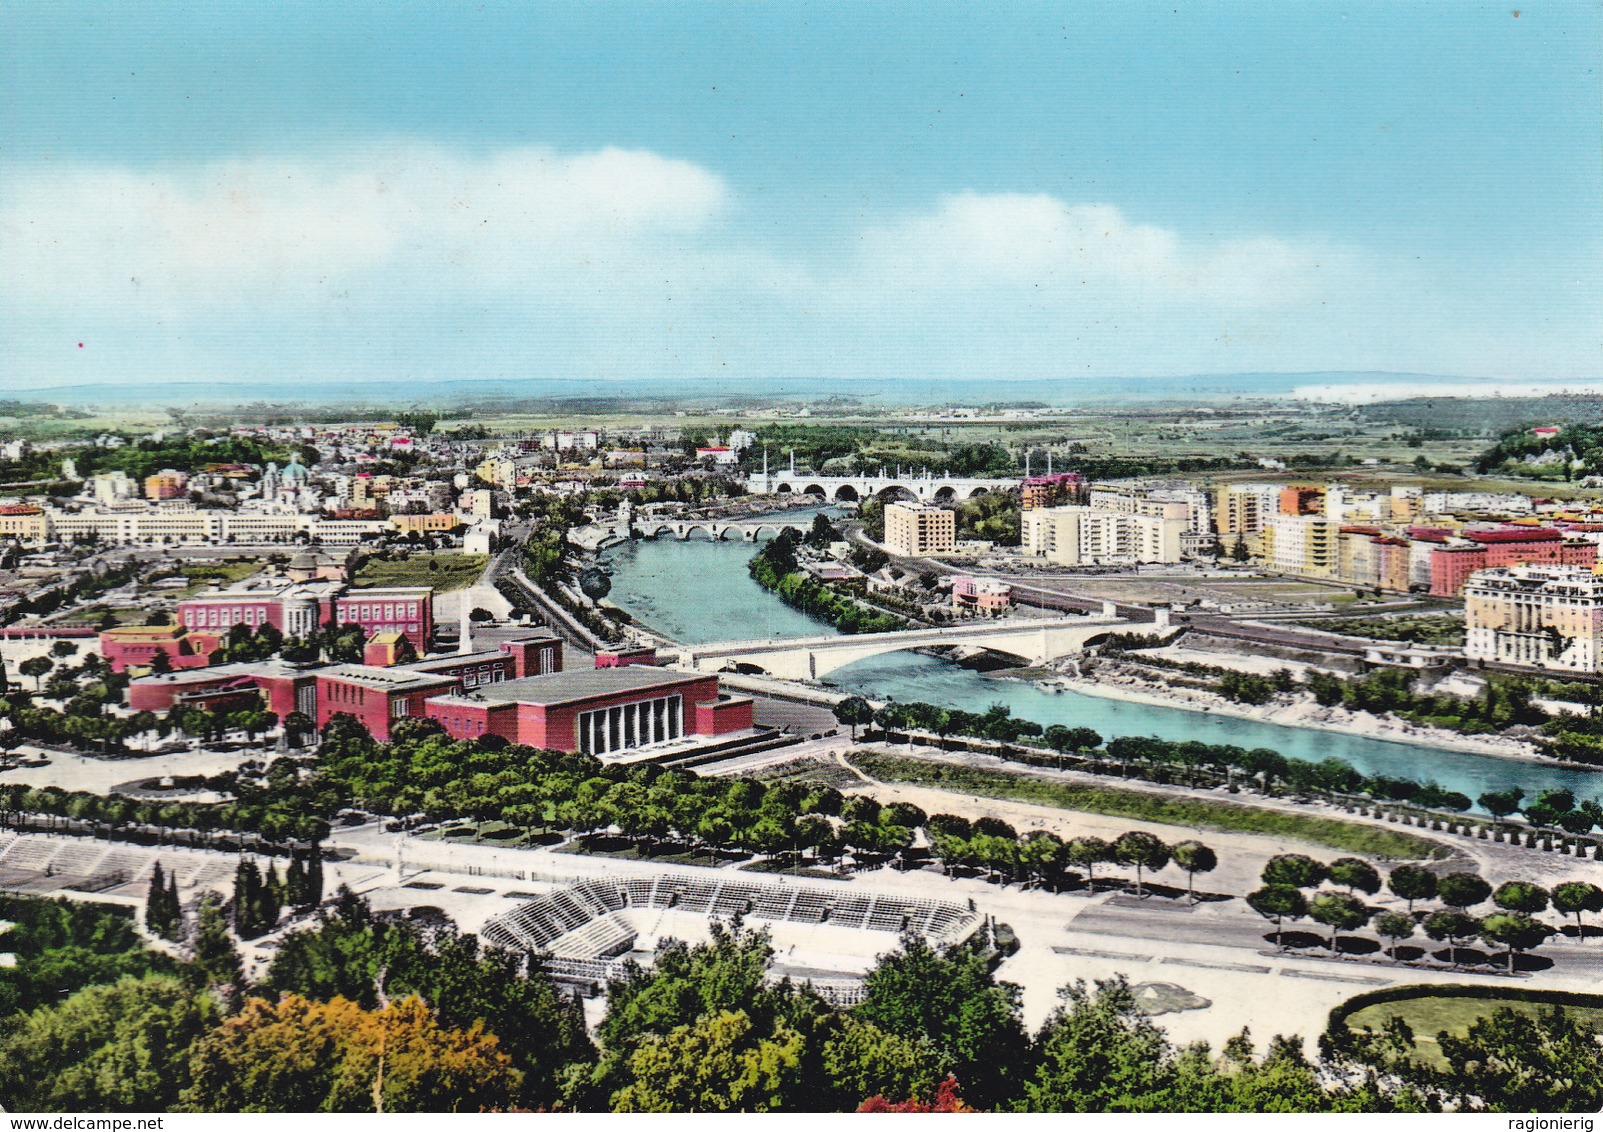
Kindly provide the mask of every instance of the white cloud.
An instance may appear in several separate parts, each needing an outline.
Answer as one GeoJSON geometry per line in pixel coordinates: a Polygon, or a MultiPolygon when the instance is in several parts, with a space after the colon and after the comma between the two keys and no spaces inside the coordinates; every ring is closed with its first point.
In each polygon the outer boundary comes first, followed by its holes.
{"type": "Polygon", "coordinates": [[[1276,239],[1188,243],[1170,229],[1130,221],[1119,208],[1106,204],[1074,204],[1049,195],[963,193],[942,198],[933,208],[863,234],[863,271],[878,285],[896,285],[910,295],[1001,288],[1041,290],[1063,302],[1087,295],[1131,301],[1277,306],[1301,300],[1324,286],[1324,278],[1353,269],[1350,253],[1301,248],[1276,239]]]}
{"type": "MultiPolygon", "coordinates": [[[[0,334],[11,379],[36,384],[127,377],[238,373],[501,376],[548,372],[649,378],[658,373],[1015,376],[1349,368],[1440,369],[1476,319],[1448,273],[1320,240],[1266,235],[1221,238],[1144,223],[1114,205],[1039,194],[954,193],[919,206],[877,201],[872,226],[842,218],[800,236],[783,208],[738,199],[716,171],[648,151],[609,149],[571,155],[531,148],[471,155],[422,144],[402,143],[318,158],[240,161],[150,170],[38,165],[0,171],[0,334]],[[117,345],[113,361],[75,346],[93,336],[117,345]]],[[[1538,343],[1546,358],[1562,358],[1580,332],[1538,343]]]]}
{"type": "Polygon", "coordinates": [[[184,170],[137,173],[117,169],[36,167],[8,174],[0,207],[0,285],[12,300],[37,302],[148,298],[181,305],[293,300],[356,281],[399,288],[479,286],[617,258],[631,247],[695,233],[719,215],[726,195],[722,179],[692,164],[645,152],[610,149],[574,156],[524,148],[471,159],[430,147],[405,145],[331,161],[240,160],[184,170]]]}

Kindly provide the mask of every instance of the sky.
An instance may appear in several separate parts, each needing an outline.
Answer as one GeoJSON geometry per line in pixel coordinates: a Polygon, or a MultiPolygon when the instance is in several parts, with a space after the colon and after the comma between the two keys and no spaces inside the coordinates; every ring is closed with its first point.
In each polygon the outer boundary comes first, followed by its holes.
{"type": "Polygon", "coordinates": [[[562,378],[638,383],[693,377],[753,388],[772,379],[1109,379],[1194,373],[1388,371],[1555,382],[1603,377],[1603,8],[1593,0],[1511,6],[1453,3],[838,3],[433,3],[14,0],[0,7],[0,390],[83,384],[228,380],[249,388],[336,381],[562,378]]]}

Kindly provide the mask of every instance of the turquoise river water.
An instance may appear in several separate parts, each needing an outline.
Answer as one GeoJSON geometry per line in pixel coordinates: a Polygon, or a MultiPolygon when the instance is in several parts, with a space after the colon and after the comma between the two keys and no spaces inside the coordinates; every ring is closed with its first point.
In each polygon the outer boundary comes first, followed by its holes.
{"type": "MultiPolygon", "coordinates": [[[[1521,788],[1532,798],[1542,789],[1568,787],[1582,798],[1603,798],[1603,774],[1579,770],[1159,706],[1123,702],[1069,692],[1051,693],[1027,681],[988,676],[929,655],[907,652],[861,661],[830,673],[825,683],[875,698],[927,702],[977,712],[996,702],[1007,704],[1015,715],[1042,723],[1090,727],[1105,736],[1142,735],[1274,749],[1289,757],[1314,760],[1338,756],[1366,773],[1434,781],[1473,798],[1490,789],[1521,788]]],[[[658,631],[684,643],[826,634],[834,629],[788,607],[750,580],[745,566],[755,550],[750,543],[691,540],[638,541],[614,547],[603,554],[613,580],[610,599],[658,631]]]]}

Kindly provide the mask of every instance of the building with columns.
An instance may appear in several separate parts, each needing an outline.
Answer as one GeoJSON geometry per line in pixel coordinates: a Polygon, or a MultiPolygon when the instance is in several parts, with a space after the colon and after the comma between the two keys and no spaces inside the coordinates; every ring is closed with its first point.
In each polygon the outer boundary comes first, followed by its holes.
{"type": "Polygon", "coordinates": [[[475,691],[440,695],[428,700],[428,714],[459,739],[495,734],[514,742],[541,748],[604,756],[678,741],[690,735],[712,737],[751,728],[753,703],[748,697],[720,694],[717,676],[673,671],[641,665],[598,669],[578,669],[480,687],[475,691]]]}

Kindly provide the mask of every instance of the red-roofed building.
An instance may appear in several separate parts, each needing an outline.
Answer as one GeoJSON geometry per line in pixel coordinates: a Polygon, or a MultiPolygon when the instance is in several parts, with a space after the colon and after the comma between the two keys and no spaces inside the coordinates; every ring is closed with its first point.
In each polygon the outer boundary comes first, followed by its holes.
{"type": "Polygon", "coordinates": [[[1598,560],[1598,545],[1588,541],[1566,539],[1562,531],[1544,527],[1502,527],[1461,532],[1466,544],[1437,547],[1431,551],[1431,595],[1442,597],[1458,597],[1470,575],[1482,569],[1526,565],[1594,566],[1598,560]]]}

